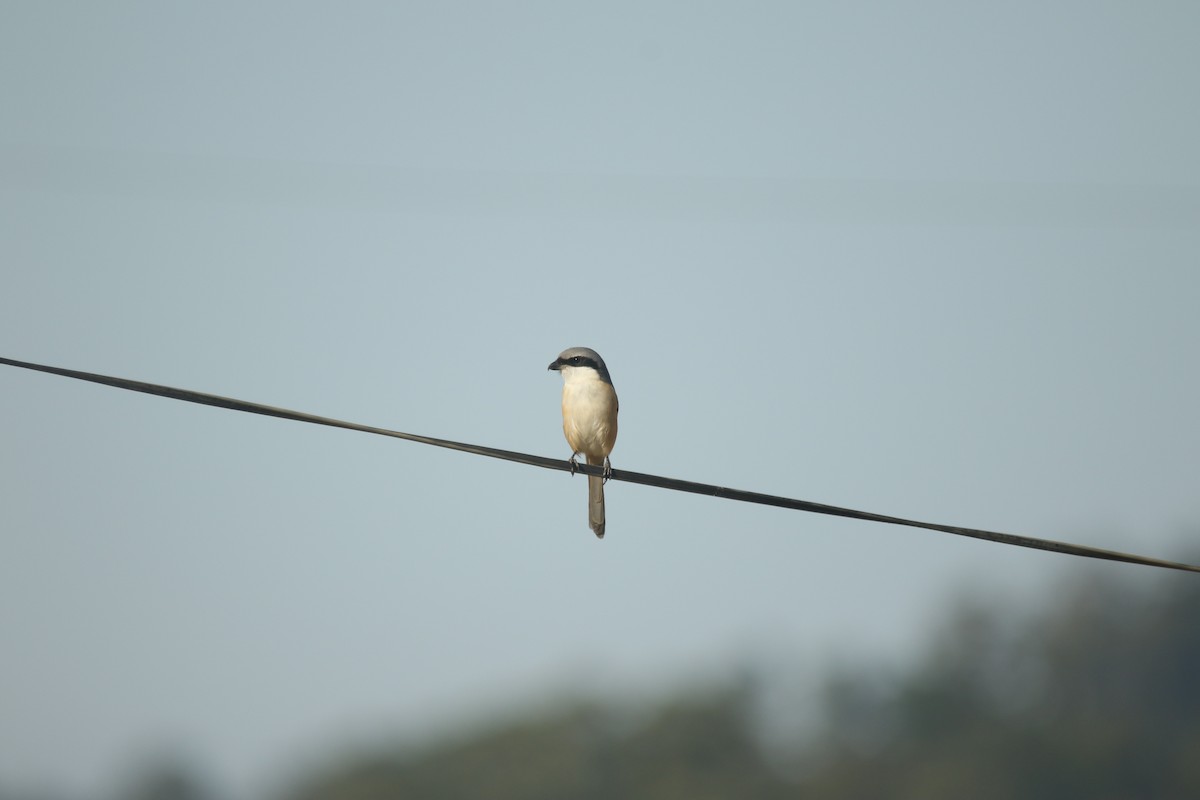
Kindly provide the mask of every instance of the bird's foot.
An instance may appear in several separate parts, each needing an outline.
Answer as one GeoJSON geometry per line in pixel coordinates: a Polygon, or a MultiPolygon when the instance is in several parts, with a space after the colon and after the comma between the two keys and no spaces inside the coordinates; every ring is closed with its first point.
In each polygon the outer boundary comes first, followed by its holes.
{"type": "Polygon", "coordinates": [[[611,463],[608,457],[605,457],[603,464],[603,482],[607,483],[612,476],[613,469],[612,471],[611,463]]]}
{"type": "Polygon", "coordinates": [[[571,475],[576,474],[578,465],[577,458],[579,453],[574,451],[568,460],[571,475]]]}

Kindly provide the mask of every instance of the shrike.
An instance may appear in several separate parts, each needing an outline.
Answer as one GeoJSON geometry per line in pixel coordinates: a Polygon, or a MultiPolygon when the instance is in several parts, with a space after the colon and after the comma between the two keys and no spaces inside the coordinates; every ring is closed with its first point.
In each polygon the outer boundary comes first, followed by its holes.
{"type": "Polygon", "coordinates": [[[547,369],[561,372],[563,379],[562,410],[564,435],[573,452],[570,461],[573,468],[579,455],[585,455],[587,465],[603,465],[605,478],[588,475],[589,495],[589,525],[598,538],[603,538],[605,531],[605,513],[603,485],[611,471],[609,456],[614,446],[617,434],[618,399],[605,363],[599,354],[590,348],[574,347],[563,351],[547,369]]]}

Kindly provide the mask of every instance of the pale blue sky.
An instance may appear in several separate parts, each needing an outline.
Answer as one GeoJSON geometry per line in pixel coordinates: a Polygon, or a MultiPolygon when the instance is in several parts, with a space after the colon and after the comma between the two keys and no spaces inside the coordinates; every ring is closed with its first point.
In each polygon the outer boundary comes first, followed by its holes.
{"type": "MultiPolygon", "coordinates": [[[[445,438],[566,457],[558,416],[560,379],[544,367],[565,346],[590,345],[605,355],[623,404],[615,466],[942,522],[1019,532],[1168,557],[1196,552],[1200,313],[1199,6],[1191,3],[655,4],[209,4],[2,2],[0,15],[0,355],[202,390],[445,438]]],[[[269,788],[306,758],[394,734],[415,736],[549,695],[662,690],[760,659],[818,672],[829,662],[913,658],[960,589],[974,587],[1027,610],[1054,599],[1053,584],[1076,565],[1063,556],[610,483],[607,540],[589,534],[583,480],[427,447],[206,408],[1,368],[0,785],[92,790],[157,752],[180,749],[229,789],[269,788]]],[[[1104,564],[1096,568],[1151,588],[1169,577],[1149,569],[1104,564]]]]}

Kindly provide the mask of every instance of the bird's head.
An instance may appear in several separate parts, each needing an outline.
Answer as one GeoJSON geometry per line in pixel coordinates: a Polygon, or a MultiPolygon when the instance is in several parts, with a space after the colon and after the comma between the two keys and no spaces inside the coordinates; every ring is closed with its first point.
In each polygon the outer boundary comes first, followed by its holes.
{"type": "Polygon", "coordinates": [[[589,370],[595,372],[600,379],[611,384],[611,379],[604,361],[596,351],[585,347],[573,347],[563,351],[556,360],[550,363],[548,369],[562,372],[564,379],[568,379],[578,371],[589,370]]]}

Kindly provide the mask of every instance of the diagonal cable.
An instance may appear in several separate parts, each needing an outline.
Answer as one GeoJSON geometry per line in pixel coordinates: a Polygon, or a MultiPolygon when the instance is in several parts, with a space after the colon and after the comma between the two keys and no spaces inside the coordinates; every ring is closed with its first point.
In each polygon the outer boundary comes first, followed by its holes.
{"type": "MultiPolygon", "coordinates": [[[[1200,566],[1034,537],[918,521],[808,501],[741,490],[625,470],[612,469],[611,479],[661,488],[808,512],[931,530],[1011,545],[1082,557],[1199,573],[1200,566]]],[[[380,428],[201,392],[21,361],[0,357],[0,364],[38,371],[168,398],[244,412],[386,436],[549,469],[572,471],[572,465],[562,460],[380,428]]],[[[603,475],[603,467],[581,464],[573,469],[585,474],[603,475]]]]}

